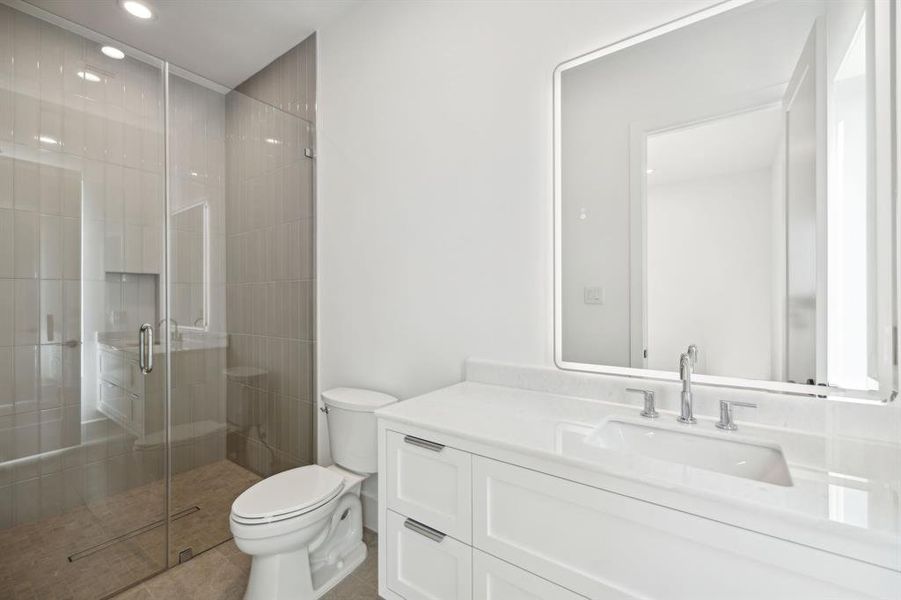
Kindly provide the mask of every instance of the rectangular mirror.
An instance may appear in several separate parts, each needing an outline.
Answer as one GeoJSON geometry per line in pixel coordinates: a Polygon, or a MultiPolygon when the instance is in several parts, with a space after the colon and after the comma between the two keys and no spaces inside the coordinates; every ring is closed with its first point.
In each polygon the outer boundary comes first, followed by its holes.
{"type": "Polygon", "coordinates": [[[700,348],[694,379],[702,383],[888,401],[898,388],[896,322],[898,318],[894,127],[896,116],[891,3],[871,0],[748,0],[722,3],[682,20],[566,62],[555,71],[555,361],[562,368],[676,380],[680,354],[692,343],[700,348]]]}
{"type": "Polygon", "coordinates": [[[206,202],[201,202],[172,213],[170,221],[171,249],[171,316],[180,328],[207,331],[209,319],[209,239],[208,206],[206,202]]]}

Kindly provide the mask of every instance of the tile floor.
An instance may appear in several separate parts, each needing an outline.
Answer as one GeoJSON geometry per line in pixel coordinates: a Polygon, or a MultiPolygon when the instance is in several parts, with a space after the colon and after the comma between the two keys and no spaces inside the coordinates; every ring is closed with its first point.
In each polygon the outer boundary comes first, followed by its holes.
{"type": "MultiPolygon", "coordinates": [[[[250,567],[250,558],[239,551],[233,542],[230,540],[117,596],[113,600],[164,600],[188,598],[195,600],[238,600],[242,598],[250,567]]],[[[324,596],[321,600],[373,600],[377,598],[377,535],[364,529],[364,539],[368,548],[367,558],[353,573],[324,596]]]]}
{"type": "MultiPolygon", "coordinates": [[[[0,531],[0,598],[11,600],[97,600],[162,570],[164,565],[165,527],[151,525],[162,520],[164,487],[161,482],[154,482],[77,508],[64,514],[0,531]],[[139,529],[141,533],[107,546],[109,540],[139,529]],[[72,562],[68,558],[77,552],[82,556],[72,562]]],[[[228,516],[232,500],[245,489],[259,480],[258,476],[227,460],[222,460],[175,476],[172,487],[172,504],[175,512],[195,507],[200,508],[175,520],[170,531],[172,542],[172,564],[177,562],[177,552],[188,545],[198,552],[229,539],[228,516]]],[[[214,551],[222,553],[221,546],[214,551]]]]}

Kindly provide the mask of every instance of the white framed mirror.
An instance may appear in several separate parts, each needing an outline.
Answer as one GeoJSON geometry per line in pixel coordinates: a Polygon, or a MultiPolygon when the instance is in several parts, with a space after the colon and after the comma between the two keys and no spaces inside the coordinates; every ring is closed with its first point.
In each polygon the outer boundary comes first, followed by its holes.
{"type": "Polygon", "coordinates": [[[171,250],[171,316],[181,330],[208,331],[210,320],[210,304],[209,207],[205,200],[172,212],[170,220],[171,250]]]}
{"type": "Polygon", "coordinates": [[[693,378],[699,383],[878,402],[894,400],[898,389],[898,270],[897,153],[893,3],[886,0],[733,0],[568,61],[554,71],[555,361],[560,368],[677,381],[680,355],[692,344],[700,348],[693,378]]]}

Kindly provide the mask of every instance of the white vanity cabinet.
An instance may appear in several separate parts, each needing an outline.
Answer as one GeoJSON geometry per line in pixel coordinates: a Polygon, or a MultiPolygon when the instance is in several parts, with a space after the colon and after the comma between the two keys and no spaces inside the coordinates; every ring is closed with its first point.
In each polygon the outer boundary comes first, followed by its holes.
{"type": "Polygon", "coordinates": [[[460,541],[440,533],[418,522],[392,511],[387,512],[386,545],[389,558],[387,562],[387,575],[388,587],[404,598],[427,598],[431,600],[469,600],[472,596],[472,548],[460,541]]]}
{"type": "Polygon", "coordinates": [[[486,553],[474,548],[472,552],[473,578],[473,600],[584,600],[584,596],[579,595],[486,553]]]}
{"type": "Polygon", "coordinates": [[[520,460],[506,448],[499,448],[495,457],[489,445],[382,419],[380,423],[380,595],[387,600],[652,600],[745,600],[895,598],[901,582],[898,572],[748,530],[541,471],[525,453],[520,460]]]}
{"type": "Polygon", "coordinates": [[[425,524],[467,544],[471,543],[471,508],[472,504],[471,483],[471,464],[472,458],[470,454],[429,440],[390,431],[387,436],[387,454],[390,467],[386,473],[387,505],[391,510],[425,524]]]}
{"type": "Polygon", "coordinates": [[[101,349],[99,353],[98,367],[99,397],[98,409],[104,414],[127,431],[137,436],[144,436],[145,426],[144,420],[145,406],[145,381],[136,358],[132,353],[111,349],[101,349]]]}

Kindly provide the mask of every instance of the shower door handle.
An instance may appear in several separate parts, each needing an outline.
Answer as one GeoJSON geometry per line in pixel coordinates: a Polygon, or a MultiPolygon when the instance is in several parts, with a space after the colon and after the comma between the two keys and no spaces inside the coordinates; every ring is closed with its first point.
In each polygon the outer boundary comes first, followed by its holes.
{"type": "Polygon", "coordinates": [[[143,374],[149,374],[153,368],[153,328],[149,323],[144,323],[139,330],[139,366],[143,374]]]}

